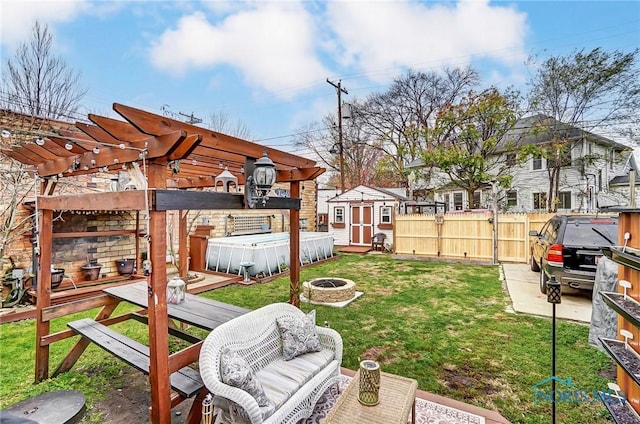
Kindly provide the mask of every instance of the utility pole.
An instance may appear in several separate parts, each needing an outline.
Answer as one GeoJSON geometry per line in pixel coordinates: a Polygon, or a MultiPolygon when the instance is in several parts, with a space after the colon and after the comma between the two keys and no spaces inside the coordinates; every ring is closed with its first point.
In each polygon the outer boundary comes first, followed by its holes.
{"type": "Polygon", "coordinates": [[[327,82],[336,88],[337,92],[338,100],[338,134],[339,156],[340,175],[341,187],[341,194],[344,193],[345,185],[344,165],[343,142],[342,119],[342,108],[341,93],[348,94],[348,91],[341,86],[341,80],[339,80],[337,84],[331,81],[327,78],[327,82]]]}
{"type": "Polygon", "coordinates": [[[202,122],[202,119],[195,117],[194,116],[193,111],[190,115],[179,112],[179,115],[186,117],[188,119],[184,121],[189,124],[197,124],[202,122]]]}

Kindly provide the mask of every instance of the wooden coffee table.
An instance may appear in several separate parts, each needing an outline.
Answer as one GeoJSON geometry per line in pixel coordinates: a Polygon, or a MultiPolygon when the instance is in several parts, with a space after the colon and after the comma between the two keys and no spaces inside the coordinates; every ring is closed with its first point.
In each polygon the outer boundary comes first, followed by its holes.
{"type": "Polygon", "coordinates": [[[381,372],[381,378],[378,404],[374,406],[366,406],[361,404],[358,399],[359,387],[359,370],[340,396],[326,418],[322,423],[347,424],[407,424],[411,412],[411,423],[415,424],[415,401],[417,386],[417,380],[407,378],[392,374],[381,372]]]}

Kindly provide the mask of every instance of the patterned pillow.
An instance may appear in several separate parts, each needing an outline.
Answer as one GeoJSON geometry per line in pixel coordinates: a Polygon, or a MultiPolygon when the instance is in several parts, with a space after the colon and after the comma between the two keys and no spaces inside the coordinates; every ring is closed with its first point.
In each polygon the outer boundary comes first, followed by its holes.
{"type": "Polygon", "coordinates": [[[246,360],[237,352],[227,348],[222,354],[220,367],[222,381],[226,384],[233,386],[246,391],[255,398],[259,406],[270,406],[270,401],[266,396],[263,388],[259,381],[254,374],[246,360]]]}
{"type": "Polygon", "coordinates": [[[290,360],[304,353],[321,351],[322,347],[316,330],[315,321],[315,310],[313,310],[305,316],[301,318],[283,317],[277,318],[277,322],[281,335],[283,346],[283,356],[285,360],[290,360]]]}

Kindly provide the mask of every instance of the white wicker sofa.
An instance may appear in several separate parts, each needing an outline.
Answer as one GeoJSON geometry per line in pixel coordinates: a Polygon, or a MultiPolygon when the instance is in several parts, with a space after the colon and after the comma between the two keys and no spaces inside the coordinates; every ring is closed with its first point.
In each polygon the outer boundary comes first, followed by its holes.
{"type": "MultiPolygon", "coordinates": [[[[316,403],[327,388],[338,382],[343,350],[342,338],[335,330],[309,324],[311,332],[315,329],[321,346],[315,351],[301,354],[292,359],[284,360],[290,353],[283,350],[282,321],[298,322],[310,316],[315,324],[315,313],[307,315],[296,307],[287,303],[275,303],[250,312],[225,323],[214,329],[205,339],[200,353],[199,368],[204,384],[213,396],[216,418],[215,423],[292,424],[311,415],[316,403]],[[240,356],[251,369],[250,377],[258,380],[268,400],[268,405],[260,406],[256,397],[247,391],[224,382],[226,378],[222,365],[227,365],[229,356],[240,356]]],[[[291,345],[289,337],[285,341],[285,349],[291,345]]]]}

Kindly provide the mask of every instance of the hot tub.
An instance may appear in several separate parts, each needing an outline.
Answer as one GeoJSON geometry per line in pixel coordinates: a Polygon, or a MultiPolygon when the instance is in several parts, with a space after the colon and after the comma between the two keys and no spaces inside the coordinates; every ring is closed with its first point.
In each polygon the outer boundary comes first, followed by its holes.
{"type": "MultiPolygon", "coordinates": [[[[250,276],[270,276],[288,269],[290,265],[289,233],[273,233],[215,238],[209,238],[206,256],[206,268],[213,271],[241,275],[243,271],[240,264],[248,262],[254,263],[249,269],[250,276]]],[[[300,261],[301,265],[327,259],[333,256],[334,237],[329,233],[325,232],[300,232],[300,261]]]]}

